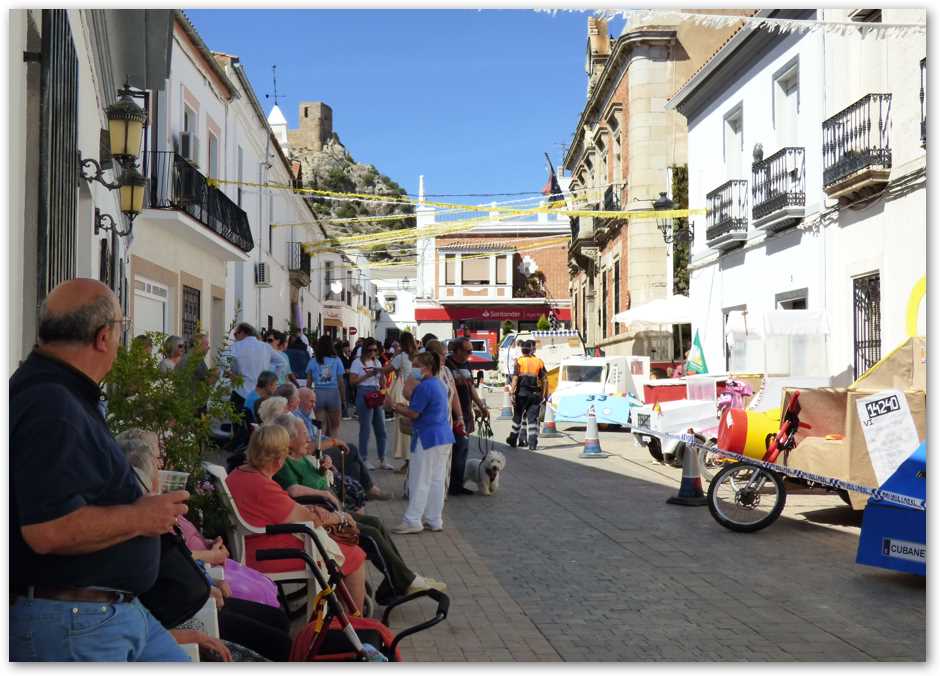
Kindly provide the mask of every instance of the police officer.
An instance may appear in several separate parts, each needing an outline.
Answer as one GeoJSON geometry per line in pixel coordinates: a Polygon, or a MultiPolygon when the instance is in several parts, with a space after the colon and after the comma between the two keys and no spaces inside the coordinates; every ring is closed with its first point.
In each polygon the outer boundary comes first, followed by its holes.
{"type": "Polygon", "coordinates": [[[510,391],[514,406],[514,413],[511,433],[507,439],[507,444],[515,448],[520,437],[520,429],[525,419],[525,436],[529,450],[535,450],[537,446],[538,422],[541,404],[545,397],[547,386],[547,372],[543,361],[534,355],[534,341],[529,340],[522,344],[522,355],[517,359],[510,391]]]}

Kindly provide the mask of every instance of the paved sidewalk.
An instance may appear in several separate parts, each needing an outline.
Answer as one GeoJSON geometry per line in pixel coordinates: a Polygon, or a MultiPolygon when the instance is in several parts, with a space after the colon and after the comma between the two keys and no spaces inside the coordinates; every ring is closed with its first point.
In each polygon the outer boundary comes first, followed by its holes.
{"type": "MultiPolygon", "coordinates": [[[[736,534],[718,526],[706,509],[665,505],[665,499],[676,492],[681,471],[657,464],[623,432],[601,432],[603,449],[616,455],[604,460],[578,460],[583,431],[568,431],[564,438],[543,441],[539,452],[498,447],[507,455],[507,468],[497,495],[448,498],[444,532],[395,536],[408,562],[419,572],[448,582],[452,609],[445,623],[402,642],[402,650],[411,661],[871,661],[926,660],[926,583],[922,578],[854,564],[861,516],[848,510],[837,496],[823,494],[789,495],[783,518],[755,534],[736,534]]],[[[433,604],[423,601],[392,616],[391,626],[397,630],[431,615],[433,604]]],[[[368,510],[395,526],[405,507],[403,499],[370,503],[368,510]]],[[[373,473],[382,488],[401,494],[402,478],[384,470],[373,473]]],[[[497,441],[506,439],[508,422],[493,421],[497,441]]],[[[354,438],[357,424],[345,422],[344,438],[354,438]]],[[[491,395],[494,417],[500,409],[491,395]]]]}

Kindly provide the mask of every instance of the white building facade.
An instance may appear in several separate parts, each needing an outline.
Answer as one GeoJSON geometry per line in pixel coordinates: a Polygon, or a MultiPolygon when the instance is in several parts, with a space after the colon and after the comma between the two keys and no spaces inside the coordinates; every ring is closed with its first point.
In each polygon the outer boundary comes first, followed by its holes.
{"type": "Polygon", "coordinates": [[[208,334],[214,349],[222,345],[234,321],[247,321],[261,329],[288,330],[293,323],[306,327],[306,316],[318,317],[320,301],[310,290],[310,258],[301,245],[322,239],[322,230],[301,195],[294,193],[291,163],[279,146],[237,57],[210,51],[184,13],[174,11],[170,74],[162,91],[153,98],[153,144],[146,154],[146,172],[150,181],[145,209],[138,222],[131,251],[133,296],[129,306],[136,334],[151,330],[188,337],[197,330],[208,334]]]}
{"type": "Polygon", "coordinates": [[[415,314],[417,287],[416,273],[417,268],[412,266],[396,267],[385,270],[378,268],[372,271],[373,281],[377,289],[378,317],[375,328],[375,337],[383,341],[388,337],[394,338],[403,331],[409,331],[418,338],[415,314]]]}
{"type": "Polygon", "coordinates": [[[247,214],[237,200],[233,186],[213,186],[209,181],[229,178],[234,157],[227,140],[233,135],[228,112],[238,94],[233,83],[216,62],[183,13],[175,11],[169,77],[151,105],[152,136],[143,164],[149,183],[144,212],[138,217],[131,247],[131,287],[130,314],[135,335],[155,331],[187,338],[198,331],[208,334],[212,346],[216,348],[223,342],[232,314],[225,306],[232,301],[227,287],[228,265],[230,261],[248,261],[255,246],[247,214]]]}
{"type": "MultiPolygon", "coordinates": [[[[81,161],[94,160],[103,168],[102,181],[113,184],[119,177],[117,163],[110,157],[106,108],[118,99],[118,92],[125,84],[142,91],[157,91],[164,86],[169,66],[167,57],[172,26],[171,10],[14,9],[9,12],[10,144],[8,159],[10,168],[9,197],[10,362],[13,367],[30,352],[36,338],[38,310],[43,299],[58,283],[74,277],[97,278],[115,289],[127,315],[129,301],[127,239],[115,231],[126,232],[129,224],[121,212],[118,192],[88,178],[96,173],[93,166],[82,168],[81,161]],[[107,224],[105,217],[111,217],[116,230],[95,229],[96,222],[107,224]]],[[[145,107],[141,98],[135,104],[145,107]]]]}
{"type": "MultiPolygon", "coordinates": [[[[828,369],[835,385],[846,385],[907,337],[909,298],[926,271],[926,152],[921,140],[920,69],[927,52],[925,34],[899,38],[836,36],[826,32],[781,34],[759,30],[738,32],[668,102],[689,120],[689,208],[706,208],[706,217],[694,217],[695,235],[690,266],[690,297],[698,312],[692,327],[699,332],[709,368],[717,373],[729,367],[725,335],[728,313],[737,310],[756,316],[773,309],[824,310],[829,323],[828,369]]],[[[870,21],[875,17],[842,10],[762,10],[759,15],[801,19],[870,21]]],[[[880,21],[901,23],[924,21],[924,11],[883,10],[880,21]]],[[[924,306],[914,312],[913,331],[924,333],[924,306]]],[[[761,371],[764,363],[756,357],[746,370],[761,371]]]]}

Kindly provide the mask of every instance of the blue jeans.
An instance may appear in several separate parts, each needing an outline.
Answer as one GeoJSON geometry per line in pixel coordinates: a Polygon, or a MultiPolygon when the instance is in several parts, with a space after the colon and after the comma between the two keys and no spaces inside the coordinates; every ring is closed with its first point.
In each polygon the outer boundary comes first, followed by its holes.
{"type": "Polygon", "coordinates": [[[15,661],[76,661],[161,662],[165,661],[190,662],[189,658],[168,632],[137,599],[129,603],[104,604],[87,602],[72,602],[43,599],[30,599],[20,596],[10,611],[10,660],[15,661]]]}
{"type": "Polygon", "coordinates": [[[358,450],[361,459],[365,462],[368,456],[368,445],[370,434],[370,425],[375,433],[378,459],[380,463],[385,462],[386,446],[386,434],[384,408],[371,409],[366,406],[364,398],[367,393],[378,391],[376,386],[357,386],[356,405],[359,423],[358,450]]]}

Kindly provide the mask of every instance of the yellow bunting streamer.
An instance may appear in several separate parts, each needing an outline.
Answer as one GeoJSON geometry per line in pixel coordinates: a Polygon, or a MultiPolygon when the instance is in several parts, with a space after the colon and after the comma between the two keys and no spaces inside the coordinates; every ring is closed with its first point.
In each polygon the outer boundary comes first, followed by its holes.
{"type": "Polygon", "coordinates": [[[267,184],[219,179],[209,179],[208,183],[214,187],[224,184],[238,185],[246,187],[289,190],[298,193],[329,197],[339,197],[354,198],[366,201],[398,202],[410,205],[436,207],[460,211],[497,212],[523,216],[545,213],[575,217],[587,217],[621,219],[648,218],[685,218],[691,215],[704,215],[705,209],[680,209],[657,211],[648,209],[631,211],[597,210],[582,210],[562,209],[547,207],[534,207],[522,209],[495,205],[465,205],[425,200],[420,202],[409,197],[386,196],[370,194],[336,192],[309,188],[297,188],[292,185],[271,183],[267,184]]]}

